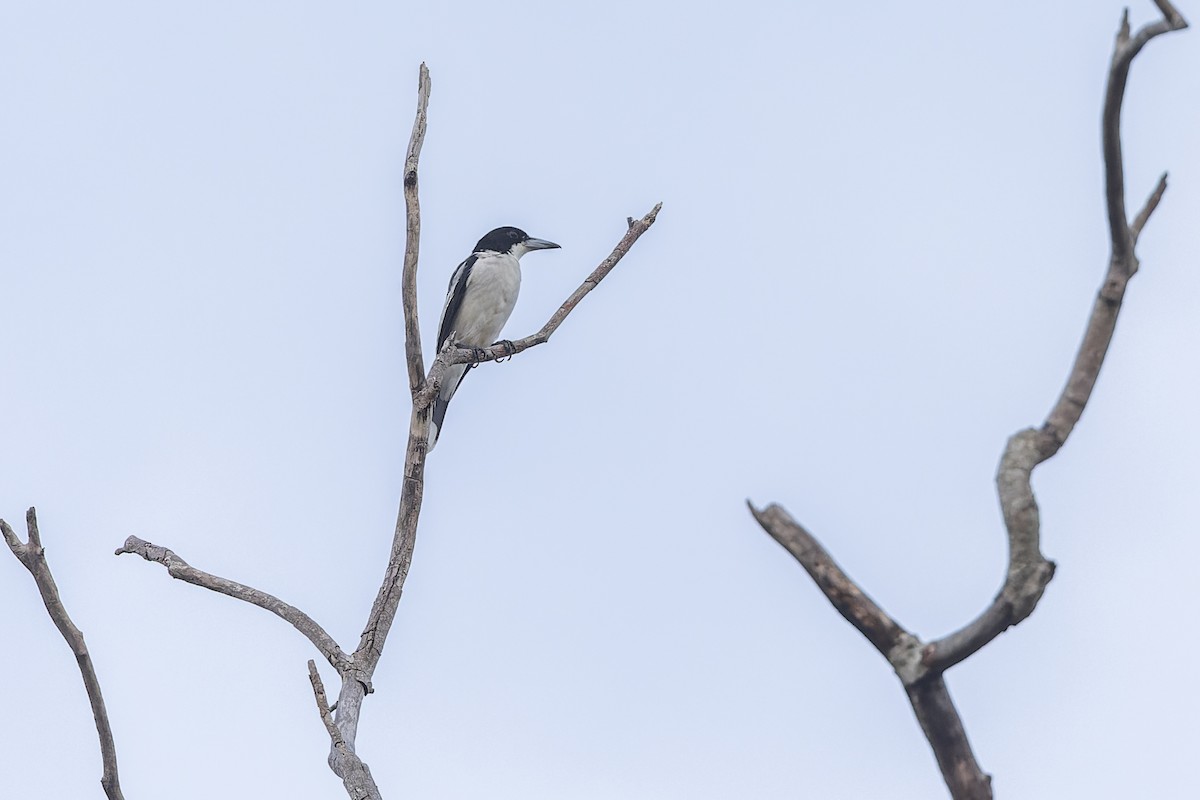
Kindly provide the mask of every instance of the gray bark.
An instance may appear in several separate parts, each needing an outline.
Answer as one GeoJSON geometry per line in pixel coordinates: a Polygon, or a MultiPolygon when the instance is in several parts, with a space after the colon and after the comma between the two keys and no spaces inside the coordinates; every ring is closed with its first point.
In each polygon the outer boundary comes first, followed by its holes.
{"type": "Polygon", "coordinates": [[[31,573],[48,613],[75,656],[91,706],[101,749],[102,765],[101,786],[109,800],[124,800],[119,781],[115,744],[99,681],[82,632],[74,625],[63,604],[46,559],[38,527],[35,508],[31,507],[26,514],[28,541],[22,543],[13,530],[4,520],[0,520],[0,532],[9,548],[17,558],[31,573]]]}
{"type": "Polygon", "coordinates": [[[778,505],[750,509],[757,522],[802,565],[833,606],[889,661],[901,681],[954,800],[991,800],[991,779],[977,763],[960,716],[949,695],[943,677],[944,671],[959,663],[1032,614],[1054,574],[1055,565],[1041,554],[1039,509],[1031,484],[1033,470],[1058,452],[1076,426],[1090,398],[1109,347],[1129,279],[1140,267],[1135,250],[1140,233],[1163,197],[1167,185],[1165,173],[1132,223],[1127,220],[1120,128],[1120,116],[1130,64],[1144,46],[1156,36],[1188,27],[1186,22],[1168,0],[1154,0],[1164,17],[1131,35],[1127,9],[1121,21],[1109,70],[1102,121],[1106,204],[1111,238],[1111,257],[1079,349],[1062,391],[1042,426],[1018,431],[1007,441],[995,479],[1009,544],[1008,564],[1003,586],[991,604],[975,619],[949,635],[926,644],[903,628],[842,571],[816,539],[778,505]]]}

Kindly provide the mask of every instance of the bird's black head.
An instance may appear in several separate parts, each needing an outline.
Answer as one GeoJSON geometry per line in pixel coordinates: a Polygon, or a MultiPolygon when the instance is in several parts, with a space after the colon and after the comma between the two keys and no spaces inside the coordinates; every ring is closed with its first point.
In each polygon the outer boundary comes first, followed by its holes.
{"type": "Polygon", "coordinates": [[[523,231],[514,227],[500,227],[491,231],[480,240],[474,249],[476,253],[487,251],[502,253],[510,253],[518,258],[526,252],[533,250],[559,248],[557,244],[544,240],[531,237],[523,231]]]}

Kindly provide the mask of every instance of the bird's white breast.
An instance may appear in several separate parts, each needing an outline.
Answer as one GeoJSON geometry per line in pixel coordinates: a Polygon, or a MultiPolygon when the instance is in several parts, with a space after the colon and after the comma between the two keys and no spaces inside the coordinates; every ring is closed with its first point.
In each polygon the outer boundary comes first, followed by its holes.
{"type": "Polygon", "coordinates": [[[495,342],[514,309],[519,292],[521,277],[519,262],[517,258],[509,254],[488,254],[479,256],[472,267],[462,304],[456,317],[458,323],[457,340],[462,345],[483,347],[495,342]]]}

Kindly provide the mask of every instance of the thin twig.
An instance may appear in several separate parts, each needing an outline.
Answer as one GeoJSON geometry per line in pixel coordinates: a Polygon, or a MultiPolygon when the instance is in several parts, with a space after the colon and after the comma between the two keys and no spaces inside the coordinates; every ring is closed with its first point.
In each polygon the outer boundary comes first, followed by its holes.
{"type": "Polygon", "coordinates": [[[1154,190],[1148,199],[1130,227],[1133,241],[1135,246],[1145,225],[1159,205],[1168,185],[1168,174],[1164,172],[1154,190]]]}
{"type": "Polygon", "coordinates": [[[306,614],[298,609],[263,591],[194,568],[170,549],[152,544],[135,536],[129,536],[121,548],[115,551],[115,555],[130,554],[138,555],[146,560],[163,565],[171,577],[241,600],[269,611],[289,623],[307,638],[339,673],[355,674],[355,670],[348,657],[322,627],[306,614]]]}
{"type": "Polygon", "coordinates": [[[63,604],[46,559],[38,528],[35,507],[27,510],[28,543],[22,543],[13,530],[4,520],[0,520],[0,532],[9,548],[32,575],[48,613],[76,658],[89,699],[99,740],[103,767],[101,785],[109,800],[124,800],[119,781],[115,743],[97,675],[82,633],[73,623],[63,604]]]}

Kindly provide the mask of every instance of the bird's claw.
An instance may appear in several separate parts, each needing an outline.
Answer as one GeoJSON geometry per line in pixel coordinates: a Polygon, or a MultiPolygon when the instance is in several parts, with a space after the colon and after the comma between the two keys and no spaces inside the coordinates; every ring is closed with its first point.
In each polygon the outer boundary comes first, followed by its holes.
{"type": "Polygon", "coordinates": [[[502,357],[495,359],[497,363],[501,363],[506,360],[512,361],[511,360],[517,351],[514,343],[510,340],[501,340],[495,343],[491,346],[502,346],[504,349],[506,358],[502,357]]]}

